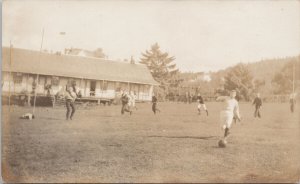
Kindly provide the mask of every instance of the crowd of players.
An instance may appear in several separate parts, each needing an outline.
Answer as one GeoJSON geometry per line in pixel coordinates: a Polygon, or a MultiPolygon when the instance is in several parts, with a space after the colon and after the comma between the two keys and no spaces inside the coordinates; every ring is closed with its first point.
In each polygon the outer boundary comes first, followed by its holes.
{"type": "MultiPolygon", "coordinates": [[[[222,99],[222,108],[220,112],[220,122],[224,131],[224,136],[219,142],[219,146],[223,147],[227,144],[227,139],[230,133],[229,131],[231,127],[232,122],[241,121],[241,116],[239,112],[239,102],[238,104],[239,99],[235,90],[230,91],[230,95],[222,99]]],[[[75,113],[75,99],[79,96],[76,92],[76,88],[73,86],[68,86],[67,84],[66,89],[65,97],[66,103],[66,120],[72,120],[75,113]]],[[[121,97],[121,101],[122,105],[121,108],[121,114],[129,113],[132,116],[133,110],[137,110],[136,103],[137,96],[132,90],[129,94],[127,91],[122,91],[121,97]]],[[[262,116],[260,111],[262,106],[262,100],[259,93],[257,93],[255,98],[252,104],[255,108],[254,113],[254,117],[262,118],[262,116]]],[[[209,115],[208,110],[206,106],[203,98],[199,92],[197,95],[197,106],[198,114],[201,115],[202,108],[206,113],[207,117],[209,115]]],[[[154,93],[152,96],[152,111],[155,115],[157,112],[161,112],[157,104],[158,100],[154,93]]],[[[293,113],[295,109],[296,97],[295,93],[290,95],[290,111],[293,113]]],[[[21,116],[20,118],[25,119],[34,119],[34,115],[29,113],[28,113],[21,116]]]]}
{"type": "MultiPolygon", "coordinates": [[[[241,121],[241,117],[239,111],[239,102],[238,104],[239,99],[235,90],[231,90],[230,95],[222,99],[222,108],[220,112],[220,122],[224,131],[224,135],[222,140],[220,140],[219,145],[225,145],[227,141],[226,141],[230,133],[229,131],[231,126],[232,122],[241,121]]],[[[65,101],[66,99],[66,120],[72,120],[75,113],[75,101],[78,96],[75,87],[70,86],[66,86],[65,101]]],[[[137,110],[136,103],[137,96],[132,90],[129,94],[127,91],[123,91],[121,95],[121,101],[122,105],[121,110],[121,114],[130,113],[128,114],[132,115],[134,109],[137,110]]],[[[262,106],[262,100],[259,93],[257,93],[255,98],[252,104],[255,106],[254,117],[262,118],[262,116],[260,111],[262,106]]],[[[202,108],[206,113],[207,117],[209,115],[208,110],[206,106],[203,98],[199,92],[197,95],[197,106],[198,114],[201,115],[202,108]]],[[[158,100],[154,93],[152,96],[152,111],[155,115],[157,112],[161,112],[157,104],[158,100]]],[[[294,112],[296,100],[295,98],[295,94],[291,94],[290,99],[290,112],[294,112]]],[[[28,119],[35,118],[32,117],[28,119]]],[[[22,117],[25,118],[27,117],[22,117]]]]}

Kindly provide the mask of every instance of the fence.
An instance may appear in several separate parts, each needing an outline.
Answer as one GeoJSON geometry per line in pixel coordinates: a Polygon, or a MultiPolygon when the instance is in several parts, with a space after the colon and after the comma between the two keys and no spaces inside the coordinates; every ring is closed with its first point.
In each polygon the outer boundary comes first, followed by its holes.
{"type": "Polygon", "coordinates": [[[268,95],[270,96],[266,96],[262,98],[264,102],[280,103],[284,103],[289,102],[290,96],[291,95],[268,95]]]}

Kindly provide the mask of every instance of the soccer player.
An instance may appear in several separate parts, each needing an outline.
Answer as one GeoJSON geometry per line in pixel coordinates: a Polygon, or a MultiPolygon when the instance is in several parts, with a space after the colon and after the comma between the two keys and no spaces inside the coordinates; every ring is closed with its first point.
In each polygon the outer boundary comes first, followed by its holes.
{"type": "Polygon", "coordinates": [[[230,97],[228,97],[225,99],[224,100],[222,109],[220,113],[220,119],[222,126],[223,124],[222,128],[224,129],[224,139],[225,141],[228,137],[230,133],[229,132],[233,119],[234,115],[240,122],[241,118],[239,112],[239,108],[238,101],[235,99],[236,93],[235,89],[230,92],[230,97]]]}
{"type": "Polygon", "coordinates": [[[296,96],[295,93],[292,93],[290,96],[290,110],[292,114],[294,111],[296,101],[295,96],[296,96]]]}
{"type": "Polygon", "coordinates": [[[192,101],[192,95],[189,91],[188,93],[188,103],[190,104],[192,101]]]}
{"type": "Polygon", "coordinates": [[[27,119],[31,120],[35,118],[35,116],[34,115],[30,113],[27,113],[23,115],[19,118],[22,119],[27,119]]]}
{"type": "Polygon", "coordinates": [[[152,99],[152,110],[155,115],[158,110],[160,113],[160,111],[157,107],[157,96],[156,98],[155,94],[153,94],[152,99]]]}
{"type": "Polygon", "coordinates": [[[262,105],[262,101],[260,97],[260,94],[258,93],[257,92],[256,97],[254,100],[252,105],[255,105],[255,108],[254,117],[258,117],[261,118],[261,115],[260,110],[262,105]]]}
{"type": "Polygon", "coordinates": [[[122,104],[121,113],[123,116],[124,112],[129,112],[131,116],[132,112],[131,110],[130,110],[128,105],[129,101],[129,97],[127,93],[125,92],[127,91],[124,91],[121,96],[121,100],[122,104]]]}
{"type": "Polygon", "coordinates": [[[197,107],[199,116],[201,113],[201,108],[202,106],[205,111],[206,111],[207,117],[208,115],[208,111],[205,104],[203,99],[200,93],[198,93],[197,98],[197,102],[199,103],[197,107]]]}
{"type": "Polygon", "coordinates": [[[137,98],[134,92],[132,91],[131,90],[129,97],[130,95],[129,106],[131,110],[134,109],[138,110],[137,109],[137,108],[135,104],[136,98],[137,98]]]}
{"type": "MultiPolygon", "coordinates": [[[[238,91],[235,98],[237,101],[238,103],[240,100],[240,94],[238,91]]],[[[237,119],[239,119],[235,116],[237,115],[234,115],[233,120],[235,123],[236,124],[237,123],[237,119]]]]}
{"type": "Polygon", "coordinates": [[[75,112],[75,103],[74,103],[76,99],[77,95],[76,94],[75,88],[74,86],[72,87],[68,85],[66,87],[65,100],[66,98],[66,106],[67,110],[66,115],[66,120],[72,119],[75,112]],[[72,109],[71,114],[70,116],[70,109],[72,109]]]}

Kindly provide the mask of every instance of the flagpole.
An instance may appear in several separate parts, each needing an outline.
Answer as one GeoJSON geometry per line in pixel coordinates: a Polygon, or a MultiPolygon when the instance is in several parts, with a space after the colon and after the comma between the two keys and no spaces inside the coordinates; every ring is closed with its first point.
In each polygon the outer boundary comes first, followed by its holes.
{"type": "MultiPolygon", "coordinates": [[[[34,93],[34,100],[33,109],[33,113],[32,113],[34,116],[35,109],[36,99],[37,93],[39,82],[39,74],[37,74],[36,83],[36,85],[34,93]]],[[[38,60],[38,67],[40,64],[40,58],[42,50],[44,35],[44,29],[43,27],[42,36],[40,50],[38,60]]]]}

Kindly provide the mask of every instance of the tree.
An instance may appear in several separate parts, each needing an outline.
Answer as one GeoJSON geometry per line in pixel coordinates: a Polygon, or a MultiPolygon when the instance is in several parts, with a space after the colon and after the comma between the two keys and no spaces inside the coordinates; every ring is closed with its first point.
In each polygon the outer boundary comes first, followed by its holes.
{"type": "Polygon", "coordinates": [[[151,73],[154,79],[161,84],[161,85],[164,89],[167,87],[177,87],[179,84],[180,80],[178,76],[178,69],[176,69],[176,64],[172,63],[175,59],[175,57],[173,56],[169,57],[169,54],[166,52],[162,52],[159,46],[156,42],[154,45],[152,45],[150,50],[146,50],[145,53],[142,53],[142,57],[140,63],[144,64],[147,66],[151,73]]]}
{"type": "Polygon", "coordinates": [[[284,94],[291,93],[293,90],[293,75],[295,72],[295,91],[299,85],[300,77],[300,73],[299,69],[300,65],[300,56],[297,58],[296,58],[289,62],[285,64],[285,65],[281,71],[276,73],[272,81],[272,85],[274,86],[274,93],[277,94],[284,94]]]}
{"type": "Polygon", "coordinates": [[[262,89],[261,88],[265,86],[265,80],[259,79],[255,79],[254,82],[254,89],[257,93],[258,92],[262,89]]]}
{"type": "Polygon", "coordinates": [[[246,100],[249,100],[249,97],[253,89],[253,85],[252,83],[253,77],[251,73],[244,64],[238,64],[230,69],[225,77],[225,81],[224,86],[225,90],[229,91],[233,90],[237,90],[240,96],[241,97],[246,100]]]}

